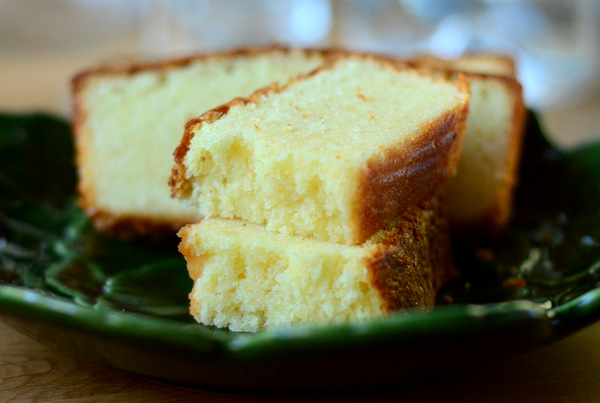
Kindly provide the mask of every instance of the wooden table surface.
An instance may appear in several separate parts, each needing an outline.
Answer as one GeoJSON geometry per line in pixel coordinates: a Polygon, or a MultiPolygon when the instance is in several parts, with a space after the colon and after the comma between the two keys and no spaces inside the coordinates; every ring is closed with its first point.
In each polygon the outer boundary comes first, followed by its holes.
{"type": "MultiPolygon", "coordinates": [[[[600,321],[556,343],[522,355],[486,365],[449,378],[381,391],[375,390],[359,394],[311,396],[310,399],[298,398],[292,400],[299,402],[306,400],[334,402],[375,401],[400,401],[455,402],[462,401],[495,402],[600,402],[600,321]]],[[[40,344],[18,333],[0,321],[0,402],[55,401],[147,402],[188,401],[210,401],[225,402],[274,400],[264,398],[231,396],[176,388],[152,383],[131,375],[74,358],[55,349],[40,344]]]]}

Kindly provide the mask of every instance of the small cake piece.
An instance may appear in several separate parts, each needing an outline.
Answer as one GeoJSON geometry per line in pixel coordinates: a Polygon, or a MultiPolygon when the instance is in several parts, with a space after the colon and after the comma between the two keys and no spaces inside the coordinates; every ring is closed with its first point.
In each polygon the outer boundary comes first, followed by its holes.
{"type": "Polygon", "coordinates": [[[269,328],[303,324],[335,324],[358,321],[383,316],[396,310],[413,308],[424,309],[434,306],[436,292],[454,275],[447,224],[438,198],[434,198],[420,207],[412,206],[393,228],[380,230],[361,246],[351,246],[287,236],[266,230],[260,226],[239,220],[209,219],[185,227],[178,233],[182,240],[179,249],[185,257],[194,286],[190,295],[192,316],[200,323],[229,328],[234,331],[259,331],[269,328]]]}
{"type": "Polygon", "coordinates": [[[449,79],[435,79],[404,67],[388,59],[354,55],[340,58],[281,87],[274,85],[255,92],[250,98],[239,98],[188,122],[183,139],[175,153],[175,164],[170,183],[174,195],[197,207],[200,214],[207,217],[236,218],[266,226],[267,230],[351,245],[360,244],[377,231],[385,227],[411,206],[418,204],[436,194],[456,166],[468,108],[469,93],[466,78],[459,76],[449,79]]]}
{"type": "Polygon", "coordinates": [[[74,126],[79,174],[80,205],[93,220],[99,229],[122,235],[174,236],[181,226],[199,219],[198,209],[184,208],[178,201],[171,198],[168,184],[169,174],[173,165],[172,152],[180,142],[183,128],[188,120],[237,96],[250,94],[257,89],[275,82],[285,82],[301,73],[306,73],[321,65],[332,51],[294,50],[272,47],[259,49],[249,49],[151,64],[98,69],[81,73],[73,79],[74,126]]]}
{"type": "Polygon", "coordinates": [[[432,67],[454,71],[467,67],[470,72],[465,75],[469,78],[471,89],[470,109],[459,163],[456,175],[447,181],[446,192],[449,219],[454,229],[465,234],[496,234],[505,227],[511,215],[512,197],[517,181],[519,159],[522,142],[525,111],[521,86],[514,76],[514,65],[510,58],[472,55],[450,61],[445,61],[438,59],[424,59],[416,64],[422,68],[432,67]],[[510,75],[493,75],[486,72],[502,72],[510,75]]]}

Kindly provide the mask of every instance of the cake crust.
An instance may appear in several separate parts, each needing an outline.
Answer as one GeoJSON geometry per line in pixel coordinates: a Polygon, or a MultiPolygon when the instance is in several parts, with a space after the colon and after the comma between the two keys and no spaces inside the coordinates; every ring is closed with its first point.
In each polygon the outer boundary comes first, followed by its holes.
{"type": "Polygon", "coordinates": [[[410,144],[404,148],[387,150],[380,160],[370,162],[363,175],[354,214],[361,226],[359,230],[359,238],[365,239],[387,223],[412,206],[430,198],[439,191],[439,185],[452,175],[458,162],[468,108],[468,104],[464,109],[447,114],[441,121],[436,124],[421,128],[424,136],[419,136],[410,144]],[[413,166],[417,168],[405,173],[399,174],[405,166],[413,166]]]}
{"type": "Polygon", "coordinates": [[[365,260],[369,281],[377,290],[388,312],[411,308],[428,308],[434,306],[437,292],[451,279],[458,274],[453,265],[449,229],[442,197],[434,197],[420,206],[409,209],[393,230],[387,232],[381,243],[365,260]]]}

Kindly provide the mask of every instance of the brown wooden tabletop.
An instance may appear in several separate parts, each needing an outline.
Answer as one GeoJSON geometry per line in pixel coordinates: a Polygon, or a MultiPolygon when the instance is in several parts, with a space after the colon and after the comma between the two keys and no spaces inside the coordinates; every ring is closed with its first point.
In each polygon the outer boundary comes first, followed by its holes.
{"type": "MultiPolygon", "coordinates": [[[[316,395],[309,398],[294,398],[293,401],[398,401],[453,402],[466,401],[489,402],[591,402],[600,401],[600,321],[559,342],[522,355],[486,365],[449,378],[412,385],[345,395],[316,395]]],[[[214,401],[221,402],[274,400],[273,398],[243,397],[217,394],[183,389],[152,383],[132,375],[77,359],[53,348],[42,345],[18,333],[0,321],[0,402],[57,401],[143,402],[192,401],[214,401]]],[[[281,397],[276,400],[289,400],[290,398],[281,397]]]]}

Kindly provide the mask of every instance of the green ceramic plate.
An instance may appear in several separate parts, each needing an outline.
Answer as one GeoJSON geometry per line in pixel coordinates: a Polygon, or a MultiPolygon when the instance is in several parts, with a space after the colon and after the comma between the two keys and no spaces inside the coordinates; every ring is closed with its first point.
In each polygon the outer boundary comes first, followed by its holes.
{"type": "Polygon", "coordinates": [[[76,178],[68,123],[43,115],[0,115],[0,318],[24,334],[69,353],[159,381],[228,392],[276,393],[355,388],[405,383],[445,375],[527,351],[555,341],[595,321],[600,313],[600,144],[592,144],[566,154],[546,143],[534,118],[530,117],[513,223],[501,237],[493,240],[461,241],[456,244],[456,262],[462,275],[439,294],[439,306],[429,313],[407,311],[359,324],[335,326],[305,326],[250,334],[236,333],[195,324],[187,315],[187,294],[191,287],[183,261],[173,244],[126,242],[98,234],[74,204],[76,178]]]}

